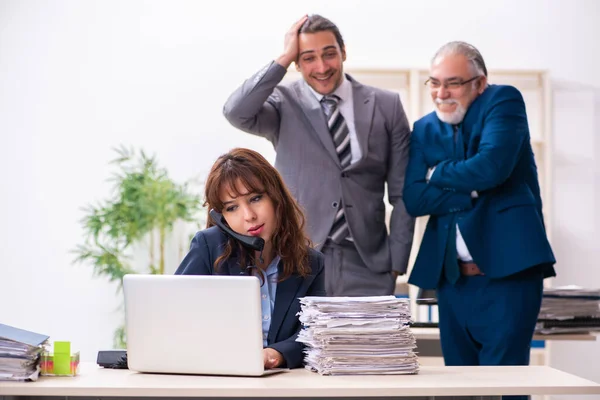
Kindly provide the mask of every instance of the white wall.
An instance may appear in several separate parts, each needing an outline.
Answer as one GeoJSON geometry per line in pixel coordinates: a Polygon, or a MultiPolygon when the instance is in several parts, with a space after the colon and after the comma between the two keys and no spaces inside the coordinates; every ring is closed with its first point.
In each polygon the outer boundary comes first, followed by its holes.
{"type": "MultiPolygon", "coordinates": [[[[553,284],[556,286],[574,284],[585,287],[600,287],[600,270],[597,265],[600,252],[597,241],[600,236],[600,213],[598,209],[600,198],[600,88],[557,81],[554,86],[554,104],[555,112],[553,124],[556,132],[554,140],[553,235],[554,250],[558,261],[558,274],[553,284]]],[[[550,348],[550,364],[558,368],[595,381],[600,381],[600,343],[578,342],[553,342],[550,348]]],[[[561,399],[568,400],[570,396],[556,396],[556,400],[561,399]]]]}
{"type": "MultiPolygon", "coordinates": [[[[553,78],[600,87],[600,53],[597,42],[600,35],[600,3],[594,0],[514,0],[491,3],[476,1],[414,1],[356,0],[291,2],[282,0],[209,2],[191,1],[44,1],[0,0],[0,171],[2,182],[0,205],[0,322],[48,333],[55,339],[73,340],[79,347],[85,360],[94,360],[97,349],[110,347],[112,332],[118,321],[116,287],[93,277],[88,266],[73,266],[70,251],[81,239],[80,207],[107,196],[111,146],[121,144],[139,146],[156,155],[177,181],[204,175],[216,157],[233,146],[252,146],[273,160],[273,151],[268,142],[234,131],[221,116],[221,108],[229,93],[243,80],[281,52],[285,30],[304,13],[321,13],[338,24],[347,42],[348,67],[396,68],[425,67],[435,50],[448,40],[466,40],[480,48],[490,69],[549,69],[553,78]]],[[[587,343],[578,354],[600,356],[600,343],[587,343]]],[[[588,238],[579,242],[589,256],[597,258],[600,252],[588,238]]],[[[564,354],[552,364],[572,368],[572,355],[564,354]]],[[[592,192],[592,176],[573,189],[592,192]]],[[[568,231],[572,241],[587,234],[583,229],[568,231]]],[[[555,132],[570,139],[581,134],[577,131],[555,132]]],[[[597,136],[598,124],[584,139],[597,136]]],[[[574,283],[599,285],[598,279],[574,283]]],[[[584,264],[591,274],[592,262],[584,264]]],[[[556,253],[567,258],[565,249],[556,253]]],[[[600,371],[592,377],[600,382],[600,371]]]]}

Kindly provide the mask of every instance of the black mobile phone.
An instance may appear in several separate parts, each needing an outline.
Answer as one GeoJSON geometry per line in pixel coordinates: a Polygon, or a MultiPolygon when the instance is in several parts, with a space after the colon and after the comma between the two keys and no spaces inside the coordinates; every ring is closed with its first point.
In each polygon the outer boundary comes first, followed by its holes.
{"type": "Polygon", "coordinates": [[[236,232],[231,229],[226,223],[223,216],[219,213],[213,209],[209,210],[209,215],[213,222],[227,235],[235,240],[239,242],[244,246],[257,251],[262,251],[265,243],[263,238],[247,235],[243,235],[236,232]]]}

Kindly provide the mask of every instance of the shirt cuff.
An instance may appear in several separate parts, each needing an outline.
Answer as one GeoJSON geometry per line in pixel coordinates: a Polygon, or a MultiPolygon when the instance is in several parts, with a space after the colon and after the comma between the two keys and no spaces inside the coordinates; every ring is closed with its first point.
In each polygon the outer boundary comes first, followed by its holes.
{"type": "Polygon", "coordinates": [[[436,166],[432,166],[434,167],[429,168],[425,178],[428,184],[435,170],[436,166]]]}

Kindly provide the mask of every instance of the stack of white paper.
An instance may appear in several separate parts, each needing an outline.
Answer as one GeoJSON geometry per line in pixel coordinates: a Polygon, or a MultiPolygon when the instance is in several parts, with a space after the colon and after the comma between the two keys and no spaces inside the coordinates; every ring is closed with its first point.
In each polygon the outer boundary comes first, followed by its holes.
{"type": "Polygon", "coordinates": [[[42,335],[36,333],[23,330],[6,325],[0,324],[0,380],[34,381],[38,378],[40,369],[39,366],[40,355],[44,349],[48,336],[42,335]]]}
{"type": "Polygon", "coordinates": [[[575,286],[564,286],[566,287],[550,288],[544,289],[543,299],[536,327],[536,332],[541,334],[562,333],[573,333],[595,331],[600,330],[600,289],[588,289],[575,286]]]}
{"type": "Polygon", "coordinates": [[[409,326],[411,319],[409,304],[407,299],[399,299],[392,296],[379,296],[377,297],[305,297],[300,299],[301,307],[300,318],[303,328],[296,340],[306,345],[305,356],[306,368],[324,375],[357,374],[416,374],[419,368],[418,359],[415,353],[416,342],[409,326]]]}

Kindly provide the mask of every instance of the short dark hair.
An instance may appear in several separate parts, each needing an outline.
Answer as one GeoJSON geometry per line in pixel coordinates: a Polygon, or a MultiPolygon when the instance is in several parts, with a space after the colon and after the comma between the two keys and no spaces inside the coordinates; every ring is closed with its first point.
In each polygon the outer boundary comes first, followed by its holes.
{"type": "Polygon", "coordinates": [[[333,33],[339,46],[341,50],[345,50],[344,41],[340,32],[338,28],[334,23],[327,19],[317,14],[311,14],[307,19],[304,24],[300,27],[299,33],[315,33],[325,31],[329,31],[333,33]]]}

